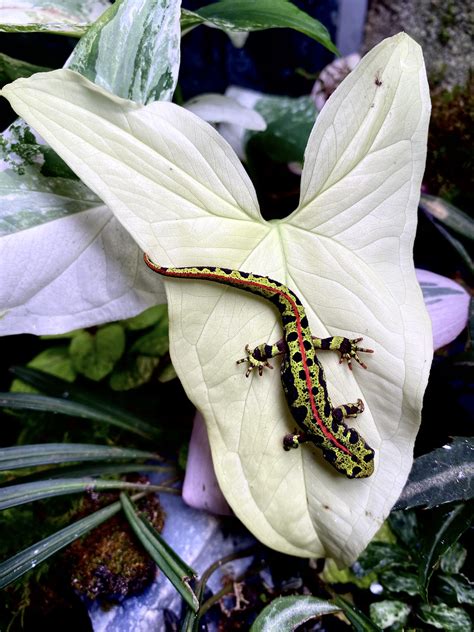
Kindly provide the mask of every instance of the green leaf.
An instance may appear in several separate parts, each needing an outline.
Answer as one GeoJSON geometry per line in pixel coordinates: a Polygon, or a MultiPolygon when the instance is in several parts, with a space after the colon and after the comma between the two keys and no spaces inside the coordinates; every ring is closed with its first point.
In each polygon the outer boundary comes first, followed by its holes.
{"type": "Polygon", "coordinates": [[[403,602],[396,600],[385,600],[370,604],[370,616],[374,623],[383,629],[394,626],[394,630],[400,628],[406,624],[409,615],[411,611],[411,607],[403,602]]]}
{"type": "Polygon", "coordinates": [[[135,331],[147,328],[159,323],[164,319],[168,324],[167,309],[167,305],[157,305],[151,307],[134,317],[123,320],[121,324],[125,327],[126,330],[135,331]]]}
{"type": "Polygon", "coordinates": [[[102,12],[110,5],[106,0],[33,0],[26,3],[13,3],[0,9],[0,31],[16,33],[25,32],[34,32],[51,33],[79,37],[86,31],[90,23],[97,19],[102,12]]]}
{"type": "Polygon", "coordinates": [[[104,461],[123,459],[133,460],[138,459],[157,459],[157,455],[153,453],[132,449],[86,444],[49,443],[45,444],[24,445],[0,449],[0,471],[50,464],[62,463],[70,461],[87,461],[91,460],[104,461]]]}
{"type": "Polygon", "coordinates": [[[110,373],[123,354],[125,349],[125,335],[123,327],[118,324],[112,324],[98,329],[94,335],[86,331],[81,332],[72,338],[69,348],[69,352],[75,369],[90,379],[98,381],[110,373]]]}
{"type": "Polygon", "coordinates": [[[340,612],[341,608],[326,600],[310,596],[297,595],[299,596],[293,596],[279,597],[275,599],[267,606],[260,613],[250,628],[250,632],[271,632],[277,630],[283,632],[289,632],[294,630],[299,626],[311,619],[327,614],[332,614],[340,612]]]}
{"type": "Polygon", "coordinates": [[[333,600],[334,603],[341,608],[349,621],[356,632],[379,632],[380,628],[358,609],[341,596],[337,595],[333,600]]]}
{"type": "Polygon", "coordinates": [[[460,504],[451,509],[446,511],[433,513],[429,525],[429,531],[423,533],[423,547],[420,553],[419,581],[423,598],[427,601],[428,593],[428,586],[434,570],[438,565],[441,557],[460,537],[471,526],[474,516],[474,500],[464,504],[460,504]]]}
{"type": "Polygon", "coordinates": [[[149,332],[138,338],[133,344],[130,350],[131,352],[148,356],[160,357],[168,351],[169,347],[168,320],[169,319],[165,318],[149,332]]]}
{"type": "Polygon", "coordinates": [[[126,391],[140,386],[150,381],[154,372],[160,361],[159,358],[141,355],[128,357],[124,366],[119,367],[110,375],[109,384],[112,389],[116,391],[126,391]]]}
{"type": "Polygon", "coordinates": [[[420,208],[438,221],[442,223],[448,228],[454,231],[464,238],[474,240],[474,220],[467,214],[443,199],[432,195],[422,194],[420,198],[420,208]]]}
{"type": "Polygon", "coordinates": [[[276,370],[259,379],[247,379],[237,363],[246,346],[279,339],[282,326],[270,302],[217,284],[165,279],[170,321],[170,354],[184,389],[205,418],[218,482],[235,513],[261,542],[291,555],[330,557],[349,566],[367,545],[398,498],[409,474],[432,351],[431,328],[414,270],[412,248],[425,153],[430,99],[420,47],[403,32],[381,43],[364,58],[330,98],[317,119],[306,148],[299,207],[285,219],[266,223],[259,211],[255,190],[238,158],[214,128],[173,103],[156,102],[143,107],[112,96],[73,72],[63,70],[18,80],[1,92],[113,211],[144,251],[162,265],[216,265],[266,275],[292,287],[300,297],[314,335],[365,335],[364,345],[375,349],[367,371],[339,366],[336,354],[321,353],[329,394],[336,405],[364,395],[365,410],[356,427],[376,452],[375,474],[366,480],[349,480],[335,472],[310,445],[283,454],[282,437],[294,427],[276,370]]]}
{"type": "Polygon", "coordinates": [[[460,572],[467,558],[467,549],[458,542],[456,542],[441,556],[440,561],[441,569],[448,574],[455,574],[460,572]]]}
{"type": "Polygon", "coordinates": [[[130,490],[134,489],[152,491],[168,491],[163,486],[140,483],[135,483],[118,480],[104,480],[88,477],[80,479],[78,478],[64,479],[44,480],[26,483],[22,483],[0,488],[0,510],[52,497],[89,491],[101,491],[114,489],[126,489],[130,490]]]}
{"type": "Polygon", "coordinates": [[[137,513],[134,506],[128,496],[123,493],[121,495],[121,503],[126,516],[133,530],[146,550],[173,585],[189,606],[196,612],[199,607],[199,603],[195,594],[189,585],[189,581],[197,575],[195,571],[185,563],[167,543],[163,539],[153,526],[144,518],[137,513]]]}
{"type": "Polygon", "coordinates": [[[73,53],[69,67],[118,96],[129,99],[137,103],[148,103],[157,100],[171,100],[176,86],[180,61],[180,0],[146,0],[140,3],[132,2],[117,2],[108,9],[79,42],[73,53]]]}
{"type": "Polygon", "coordinates": [[[32,64],[22,60],[13,58],[3,53],[0,53],[0,84],[2,85],[21,77],[28,77],[37,72],[44,72],[50,70],[49,68],[32,64]]]}
{"type": "Polygon", "coordinates": [[[290,2],[283,0],[260,0],[256,3],[252,0],[222,0],[198,9],[194,14],[190,12],[183,12],[182,23],[183,32],[198,24],[198,16],[203,21],[209,22],[221,29],[231,31],[256,31],[271,28],[292,28],[314,39],[331,51],[338,54],[338,50],[331,41],[328,31],[321,23],[313,18],[290,2]]]}
{"type": "Polygon", "coordinates": [[[404,509],[419,506],[426,506],[430,508],[445,503],[471,499],[474,495],[474,465],[472,456],[474,449],[474,439],[470,437],[456,437],[452,442],[427,454],[418,457],[414,462],[407,484],[395,506],[395,509],[404,509]]]}
{"type": "Polygon", "coordinates": [[[0,564],[0,590],[13,582],[45,560],[52,556],[57,552],[119,512],[121,507],[120,502],[116,502],[68,526],[27,548],[10,558],[0,564]]]}
{"type": "MultiPolygon", "coordinates": [[[[67,383],[73,382],[77,375],[72,363],[67,347],[51,347],[41,352],[30,361],[27,366],[33,369],[37,369],[49,374],[63,379],[67,383]]],[[[20,380],[14,380],[10,388],[11,392],[39,392],[33,387],[20,380]]]]}
{"type": "Polygon", "coordinates": [[[420,606],[417,614],[421,620],[430,625],[448,632],[465,632],[472,629],[472,622],[467,612],[459,607],[451,608],[444,604],[424,604],[420,606]]]}

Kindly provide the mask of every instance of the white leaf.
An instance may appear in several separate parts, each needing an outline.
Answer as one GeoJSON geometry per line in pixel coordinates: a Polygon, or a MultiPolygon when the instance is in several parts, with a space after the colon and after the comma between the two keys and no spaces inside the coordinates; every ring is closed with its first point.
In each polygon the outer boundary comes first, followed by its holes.
{"type": "Polygon", "coordinates": [[[241,128],[256,130],[260,131],[265,129],[266,125],[265,121],[261,115],[250,108],[246,108],[230,97],[218,94],[208,93],[210,94],[202,94],[185,103],[184,107],[206,121],[217,123],[229,123],[237,126],[241,128]]]}
{"type": "Polygon", "coordinates": [[[332,469],[309,445],[285,454],[281,438],[294,427],[276,371],[246,380],[236,360],[242,357],[245,343],[252,345],[281,337],[281,323],[269,302],[233,289],[197,281],[167,280],[172,361],[186,390],[206,420],[217,478],[232,509],[259,539],[278,550],[301,556],[330,556],[346,564],[353,561],[372,538],[395,502],[408,476],[432,354],[430,323],[414,271],[412,252],[419,190],[424,164],[430,100],[420,47],[404,33],[384,41],[367,56],[331,97],[315,125],[306,153],[300,207],[283,221],[265,222],[259,214],[254,188],[232,150],[212,128],[191,113],[167,102],[141,107],[109,95],[72,72],[57,71],[14,82],[2,91],[18,112],[35,127],[91,189],[100,196],[153,260],[163,265],[218,265],[268,275],[291,286],[304,302],[313,334],[364,335],[366,346],[376,349],[367,371],[339,366],[333,354],[321,353],[331,397],[336,405],[363,397],[367,410],[353,422],[376,451],[376,471],[369,479],[349,480],[332,469]]]}

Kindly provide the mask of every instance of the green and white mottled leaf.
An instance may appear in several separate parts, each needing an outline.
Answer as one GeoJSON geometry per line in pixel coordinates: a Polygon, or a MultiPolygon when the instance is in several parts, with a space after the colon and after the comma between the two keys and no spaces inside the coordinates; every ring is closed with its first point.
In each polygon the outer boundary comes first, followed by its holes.
{"type": "Polygon", "coordinates": [[[467,549],[458,542],[456,542],[441,556],[440,563],[441,569],[444,573],[451,574],[459,573],[461,570],[467,558],[467,549]]]}
{"type": "Polygon", "coordinates": [[[328,601],[311,596],[303,595],[291,596],[279,597],[275,599],[267,606],[263,610],[258,616],[250,628],[250,632],[272,632],[278,630],[282,632],[291,632],[304,623],[314,618],[327,614],[333,614],[341,611],[341,609],[328,601]]]}
{"type": "Polygon", "coordinates": [[[272,306],[256,297],[210,284],[167,279],[171,350],[174,366],[188,394],[205,417],[218,481],[231,507],[255,535],[274,549],[301,556],[330,556],[348,565],[360,554],[384,520],[404,486],[412,463],[412,451],[432,354],[430,325],[414,270],[412,252],[420,185],[425,160],[429,97],[421,50],[405,33],[386,40],[368,54],[332,96],[318,118],[306,149],[300,206],[283,221],[265,222],[260,214],[253,185],[234,153],[215,130],[186,110],[169,103],[155,103],[142,107],[109,95],[80,76],[63,70],[12,83],[2,91],[18,112],[27,119],[95,193],[99,194],[144,250],[162,265],[218,265],[266,274],[291,286],[302,299],[314,334],[364,335],[366,346],[376,349],[368,370],[347,371],[331,353],[322,355],[331,396],[337,404],[363,397],[367,408],[355,423],[376,451],[376,472],[370,479],[348,480],[331,469],[310,446],[284,454],[281,439],[294,425],[283,397],[277,370],[247,381],[235,361],[242,356],[244,346],[279,338],[281,326],[272,306]]]}
{"type": "Polygon", "coordinates": [[[374,623],[383,629],[385,629],[393,625],[397,626],[397,629],[405,624],[412,607],[403,602],[395,600],[384,600],[370,604],[370,616],[374,623]]]}
{"type": "Polygon", "coordinates": [[[183,34],[202,23],[208,23],[226,31],[257,31],[272,28],[292,28],[314,39],[331,51],[337,54],[337,49],[330,39],[329,33],[323,24],[300,9],[294,4],[285,0],[260,0],[256,2],[252,0],[223,0],[206,5],[193,12],[183,10],[181,22],[183,34]]]}
{"type": "Polygon", "coordinates": [[[15,32],[38,32],[55,33],[76,36],[81,36],[90,24],[96,20],[111,4],[106,0],[12,0],[0,6],[0,31],[15,32]]]}
{"type": "Polygon", "coordinates": [[[180,62],[180,0],[128,0],[120,2],[116,2],[87,32],[77,45],[67,67],[80,73],[112,93],[139,103],[148,103],[156,100],[171,101],[176,85],[180,62]]]}
{"type": "Polygon", "coordinates": [[[461,285],[446,277],[425,270],[417,269],[417,275],[432,324],[434,350],[438,349],[453,341],[467,325],[470,299],[470,295],[461,285]]]}
{"type": "Polygon", "coordinates": [[[456,437],[453,442],[420,457],[415,460],[407,484],[395,506],[396,509],[404,509],[419,506],[433,507],[445,503],[456,501],[468,500],[474,497],[474,440],[470,437],[456,437]]]}
{"type": "Polygon", "coordinates": [[[472,621],[469,615],[464,609],[456,607],[452,608],[443,603],[438,604],[422,604],[419,608],[417,613],[420,619],[426,623],[434,627],[442,630],[446,632],[465,632],[472,629],[472,621]]]}
{"type": "Polygon", "coordinates": [[[474,583],[469,580],[465,575],[461,574],[455,575],[439,575],[437,578],[444,590],[446,590],[449,594],[453,594],[459,604],[463,604],[474,605],[474,583]]]}

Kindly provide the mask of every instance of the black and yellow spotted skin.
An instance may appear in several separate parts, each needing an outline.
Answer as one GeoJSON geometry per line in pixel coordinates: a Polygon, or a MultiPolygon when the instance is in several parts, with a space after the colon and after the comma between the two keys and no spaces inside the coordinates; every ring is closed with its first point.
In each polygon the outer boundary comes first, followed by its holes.
{"type": "Polygon", "coordinates": [[[310,442],[319,447],[325,459],[339,472],[350,478],[362,478],[370,476],[374,469],[374,451],[356,430],[347,426],[343,418],[361,413],[364,408],[362,401],[333,408],[327,389],[323,368],[316,355],[316,349],[328,349],[338,351],[342,361],[347,359],[350,369],[352,358],[365,367],[357,355],[357,351],[368,352],[372,350],[357,347],[360,338],[351,340],[343,337],[317,338],[312,336],[304,309],[298,297],[286,286],[267,277],[225,268],[203,266],[197,267],[167,268],[156,265],[145,254],[145,261],[152,270],[167,277],[203,280],[224,284],[264,297],[273,303],[280,312],[284,334],[283,339],[272,345],[262,344],[251,350],[246,346],[248,356],[239,361],[248,363],[247,376],[255,369],[261,375],[264,367],[272,368],[268,360],[278,355],[284,355],[281,367],[281,381],[291,413],[302,432],[286,435],[283,440],[283,446],[286,450],[298,447],[301,443],[310,442]]]}

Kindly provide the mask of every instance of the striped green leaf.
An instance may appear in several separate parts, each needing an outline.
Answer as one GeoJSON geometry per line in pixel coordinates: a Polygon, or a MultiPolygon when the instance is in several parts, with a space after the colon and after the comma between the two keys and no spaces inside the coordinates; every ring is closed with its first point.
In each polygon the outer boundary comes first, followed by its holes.
{"type": "Polygon", "coordinates": [[[163,492],[169,489],[163,486],[157,485],[151,485],[140,483],[134,483],[118,480],[104,480],[89,477],[83,478],[46,480],[9,486],[0,489],[0,510],[56,496],[83,492],[86,491],[101,491],[114,489],[141,490],[163,492]]]}
{"type": "Polygon", "coordinates": [[[120,502],[116,502],[70,525],[34,544],[13,556],[0,564],[0,590],[10,584],[57,552],[119,512],[121,506],[120,502]]]}
{"type": "Polygon", "coordinates": [[[142,459],[158,459],[155,453],[145,451],[100,445],[55,443],[26,445],[4,448],[0,449],[0,471],[11,470],[21,468],[75,461],[109,461],[123,459],[131,460],[142,459]]]}
{"type": "Polygon", "coordinates": [[[159,567],[168,578],[189,606],[196,612],[199,607],[199,602],[194,592],[189,585],[189,580],[197,576],[196,572],[184,562],[166,542],[148,521],[140,516],[136,511],[134,506],[126,494],[121,493],[121,502],[126,516],[132,528],[144,547],[148,552],[159,567]]]}
{"type": "Polygon", "coordinates": [[[146,438],[157,441],[161,438],[162,432],[144,420],[108,399],[92,393],[86,389],[39,370],[26,367],[13,367],[11,370],[14,375],[24,382],[53,397],[55,402],[59,400],[83,405],[83,411],[90,415],[95,415],[93,419],[121,427],[128,431],[146,438]]]}

